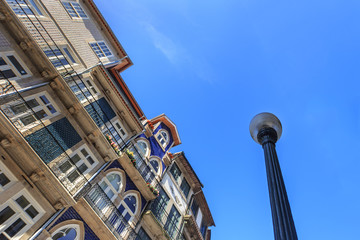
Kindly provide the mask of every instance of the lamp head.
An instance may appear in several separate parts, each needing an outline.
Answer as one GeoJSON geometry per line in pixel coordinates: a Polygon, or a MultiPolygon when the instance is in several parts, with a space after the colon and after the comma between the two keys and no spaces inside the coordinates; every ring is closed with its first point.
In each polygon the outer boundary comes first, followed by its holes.
{"type": "Polygon", "coordinates": [[[280,121],[276,116],[271,113],[263,112],[265,113],[256,114],[258,115],[254,116],[250,123],[249,129],[252,137],[254,141],[260,144],[261,144],[258,139],[258,135],[260,131],[265,129],[268,128],[275,130],[277,137],[276,141],[280,139],[282,132],[282,126],[280,121]]]}

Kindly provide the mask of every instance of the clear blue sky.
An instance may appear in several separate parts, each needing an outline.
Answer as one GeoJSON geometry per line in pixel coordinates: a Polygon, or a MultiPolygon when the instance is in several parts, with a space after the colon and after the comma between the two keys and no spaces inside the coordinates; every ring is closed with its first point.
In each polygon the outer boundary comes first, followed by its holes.
{"type": "Polygon", "coordinates": [[[222,1],[166,0],[94,0],[98,6],[135,65],[123,72],[123,77],[148,118],[164,113],[177,125],[183,144],[175,148],[173,152],[183,150],[205,186],[204,190],[216,224],[212,231],[212,240],[262,240],[273,239],[272,223],[262,148],[251,139],[248,128],[250,120],[256,113],[267,111],[277,114],[283,125],[283,135],[276,146],[299,238],[303,240],[311,239],[344,240],[360,239],[360,158],[359,154],[360,138],[359,72],[360,68],[360,0],[297,1],[235,0],[222,1]]]}

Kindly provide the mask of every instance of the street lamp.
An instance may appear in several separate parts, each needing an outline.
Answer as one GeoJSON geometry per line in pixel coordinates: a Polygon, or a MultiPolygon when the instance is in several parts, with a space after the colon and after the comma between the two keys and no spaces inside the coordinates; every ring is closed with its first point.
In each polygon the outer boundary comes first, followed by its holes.
{"type": "Polygon", "coordinates": [[[274,232],[275,240],[298,240],[297,235],[285,187],[275,147],[275,143],[280,139],[282,132],[282,128],[281,123],[277,117],[270,113],[260,113],[253,118],[250,123],[250,133],[255,142],[259,143],[263,147],[264,151],[267,176],[268,185],[270,200],[274,232]]]}

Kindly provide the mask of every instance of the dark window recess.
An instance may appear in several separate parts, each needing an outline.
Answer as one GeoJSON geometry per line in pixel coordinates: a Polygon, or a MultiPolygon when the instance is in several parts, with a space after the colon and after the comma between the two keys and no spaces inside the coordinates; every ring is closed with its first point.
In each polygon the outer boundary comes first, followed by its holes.
{"type": "Polygon", "coordinates": [[[177,163],[174,163],[171,168],[170,171],[170,172],[174,178],[177,183],[179,178],[180,178],[181,172],[179,168],[176,164],[177,163]]]}
{"type": "Polygon", "coordinates": [[[154,201],[152,205],[152,209],[151,209],[153,213],[160,222],[162,221],[162,216],[164,215],[166,207],[170,199],[169,196],[165,193],[163,189],[161,189],[159,195],[154,201]]]}
{"type": "Polygon", "coordinates": [[[192,205],[191,204],[191,209],[193,213],[194,216],[196,217],[199,207],[196,201],[195,200],[194,198],[192,205]]]}
{"type": "Polygon", "coordinates": [[[0,66],[7,65],[7,63],[5,61],[1,56],[0,58],[0,66]]]}
{"type": "Polygon", "coordinates": [[[11,237],[15,236],[19,231],[26,226],[26,223],[20,218],[18,219],[4,231],[11,237]]]}
{"type": "Polygon", "coordinates": [[[114,111],[112,109],[107,101],[106,101],[103,97],[95,102],[84,107],[97,125],[99,127],[100,127],[110,120],[116,116],[114,111]]]}
{"type": "Polygon", "coordinates": [[[80,165],[79,168],[78,168],[81,173],[84,173],[88,168],[84,163],[80,165]]]}
{"type": "Polygon", "coordinates": [[[68,179],[72,184],[80,175],[76,169],[75,171],[74,171],[68,175],[68,179]]]}
{"type": "Polygon", "coordinates": [[[6,221],[12,216],[16,213],[8,206],[0,212],[0,224],[2,224],[6,221]]]}
{"type": "Polygon", "coordinates": [[[64,51],[72,62],[75,63],[76,63],[75,59],[73,57],[70,53],[70,52],[67,48],[63,48],[64,51]]]}
{"type": "Polygon", "coordinates": [[[25,210],[28,215],[32,218],[34,218],[38,215],[38,211],[32,206],[29,207],[25,210]]]}
{"type": "Polygon", "coordinates": [[[180,187],[186,198],[187,198],[190,190],[190,186],[186,180],[184,177],[180,187]]]}
{"type": "Polygon", "coordinates": [[[142,227],[141,227],[138,232],[136,239],[137,240],[151,240],[151,238],[149,236],[142,227]]]}
{"type": "Polygon", "coordinates": [[[202,233],[203,238],[205,238],[206,230],[207,232],[207,227],[203,221],[200,228],[201,235],[202,233]]]}
{"type": "Polygon", "coordinates": [[[21,75],[25,75],[28,73],[25,70],[14,56],[7,56],[7,57],[15,67],[21,75]]]}
{"type": "Polygon", "coordinates": [[[4,70],[0,71],[0,79],[5,79],[9,78],[16,77],[16,74],[10,69],[6,69],[8,70],[4,70]]]}
{"type": "Polygon", "coordinates": [[[172,238],[176,236],[174,235],[178,232],[176,230],[177,228],[178,223],[180,220],[180,214],[179,212],[174,205],[173,205],[171,209],[165,224],[164,227],[164,228],[167,232],[172,238]]]}
{"type": "Polygon", "coordinates": [[[28,201],[24,196],[20,196],[17,200],[16,198],[16,201],[23,209],[27,207],[30,203],[28,201]]]}
{"type": "Polygon", "coordinates": [[[59,166],[59,169],[64,173],[66,173],[72,166],[72,165],[69,161],[65,161],[62,165],[59,166]]]}
{"type": "Polygon", "coordinates": [[[72,162],[75,163],[79,162],[81,159],[78,154],[76,154],[72,157],[71,158],[72,162]]]}
{"type": "Polygon", "coordinates": [[[69,121],[65,118],[63,118],[47,126],[47,129],[43,128],[25,137],[28,142],[45,163],[49,163],[54,159],[59,156],[66,150],[72,147],[76,144],[82,140],[81,138],[69,121]],[[50,132],[49,134],[48,129],[50,132]]]}
{"type": "Polygon", "coordinates": [[[0,184],[2,187],[9,183],[10,181],[4,173],[0,173],[0,184]]]}

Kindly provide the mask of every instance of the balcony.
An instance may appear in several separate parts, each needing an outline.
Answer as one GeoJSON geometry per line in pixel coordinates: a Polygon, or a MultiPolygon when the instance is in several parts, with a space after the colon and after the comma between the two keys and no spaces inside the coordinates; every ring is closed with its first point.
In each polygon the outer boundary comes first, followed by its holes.
{"type": "Polygon", "coordinates": [[[134,230],[126,220],[121,213],[100,187],[100,186],[96,184],[90,190],[84,197],[86,201],[106,226],[111,233],[118,239],[136,239],[136,234],[134,230]]]}
{"type": "Polygon", "coordinates": [[[196,240],[203,240],[203,238],[199,228],[193,215],[185,215],[184,218],[184,226],[187,231],[191,237],[191,239],[196,240]]]}
{"type": "Polygon", "coordinates": [[[180,224],[178,220],[169,215],[166,211],[162,206],[161,202],[157,199],[153,200],[148,206],[146,211],[144,212],[142,220],[144,224],[148,226],[148,228],[152,229],[154,233],[158,238],[158,239],[165,240],[169,239],[174,240],[184,240],[184,239],[180,230],[178,227],[180,224]]]}

